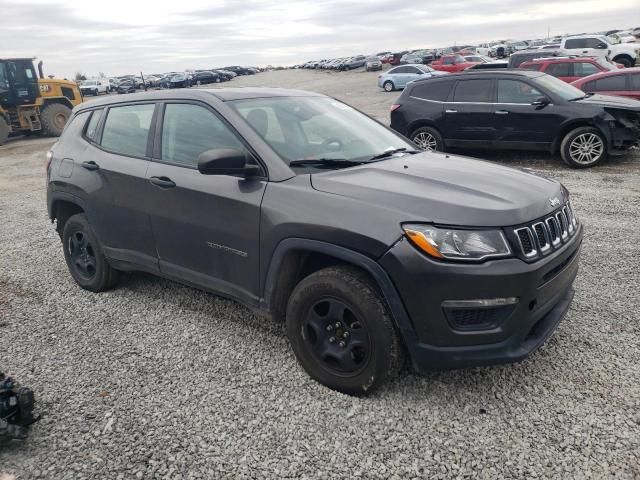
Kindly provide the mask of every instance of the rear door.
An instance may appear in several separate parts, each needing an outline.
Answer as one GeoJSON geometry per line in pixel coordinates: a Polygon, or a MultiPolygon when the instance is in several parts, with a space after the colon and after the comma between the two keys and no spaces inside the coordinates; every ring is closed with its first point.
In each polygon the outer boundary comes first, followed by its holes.
{"type": "MultiPolygon", "coordinates": [[[[624,96],[630,98],[637,98],[638,90],[640,90],[640,85],[636,85],[635,97],[634,97],[633,76],[622,73],[617,75],[610,75],[588,83],[584,87],[584,91],[593,92],[604,95],[624,96]]],[[[636,83],[640,74],[636,74],[636,83]]]]}
{"type": "Polygon", "coordinates": [[[264,178],[247,179],[235,176],[203,175],[197,169],[198,155],[205,151],[217,148],[249,149],[237,134],[210,106],[195,102],[176,101],[165,103],[157,125],[163,126],[156,138],[154,157],[147,174],[147,191],[151,200],[150,210],[152,227],[161,270],[166,275],[250,302],[258,294],[260,206],[267,182],[264,178]]]}
{"type": "Polygon", "coordinates": [[[92,224],[105,249],[107,256],[114,259],[138,264],[152,271],[157,270],[157,258],[149,221],[146,173],[150,163],[154,118],[156,105],[151,102],[115,106],[94,111],[84,133],[89,145],[80,158],[76,159],[79,164],[74,169],[74,173],[92,178],[93,186],[90,194],[90,203],[96,209],[92,224]]]}
{"type": "Polygon", "coordinates": [[[494,108],[494,79],[489,78],[485,79],[466,79],[457,81],[445,105],[445,115],[443,135],[446,145],[475,146],[483,147],[490,146],[496,137],[496,132],[494,108]]]}
{"type": "Polygon", "coordinates": [[[532,104],[546,95],[541,91],[525,81],[517,79],[497,79],[497,94],[495,108],[495,123],[497,130],[497,145],[503,147],[538,149],[547,149],[553,141],[563,119],[558,112],[558,107],[552,104],[544,106],[532,104]]]}

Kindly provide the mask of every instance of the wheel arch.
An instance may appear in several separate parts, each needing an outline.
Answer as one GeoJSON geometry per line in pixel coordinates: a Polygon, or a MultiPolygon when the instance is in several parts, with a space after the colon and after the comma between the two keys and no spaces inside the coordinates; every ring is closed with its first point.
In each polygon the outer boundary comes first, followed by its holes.
{"type": "Polygon", "coordinates": [[[552,144],[551,153],[555,154],[559,153],[562,142],[566,135],[573,130],[580,127],[589,127],[596,128],[600,131],[607,141],[608,145],[610,142],[610,136],[607,130],[602,128],[597,117],[586,119],[578,119],[570,122],[562,126],[555,138],[552,144]]]}
{"type": "Polygon", "coordinates": [[[629,54],[627,53],[621,53],[612,58],[613,61],[616,61],[624,58],[624,59],[628,60],[631,64],[632,67],[634,64],[635,59],[629,54]]]}
{"type": "Polygon", "coordinates": [[[48,209],[49,217],[52,223],[56,221],[56,229],[61,236],[65,224],[72,215],[80,213],[86,213],[87,211],[84,204],[81,199],[72,195],[62,192],[54,192],[51,196],[48,209]]]}
{"type": "Polygon", "coordinates": [[[41,108],[42,109],[43,109],[50,105],[55,104],[61,104],[71,109],[74,107],[70,100],[66,97],[49,97],[47,98],[43,98],[43,102],[41,108]]]}
{"type": "Polygon", "coordinates": [[[416,339],[415,333],[403,303],[392,281],[383,268],[374,260],[360,253],[347,248],[320,241],[300,238],[289,238],[280,242],[273,253],[265,278],[261,303],[261,309],[270,313],[277,320],[282,320],[286,311],[286,305],[291,293],[295,287],[303,278],[320,269],[339,264],[354,266],[362,270],[370,276],[379,289],[406,343],[416,339]]]}
{"type": "Polygon", "coordinates": [[[407,127],[407,137],[410,138],[413,133],[418,129],[424,127],[430,127],[434,129],[442,136],[442,132],[441,131],[436,124],[436,122],[430,119],[420,119],[410,123],[407,127]]]}

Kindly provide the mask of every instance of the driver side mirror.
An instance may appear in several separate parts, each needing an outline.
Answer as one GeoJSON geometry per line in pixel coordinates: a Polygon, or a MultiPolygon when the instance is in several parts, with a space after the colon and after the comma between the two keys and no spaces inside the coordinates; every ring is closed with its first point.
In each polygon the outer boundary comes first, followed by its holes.
{"type": "Polygon", "coordinates": [[[206,151],[200,154],[198,158],[198,170],[201,174],[208,175],[230,175],[248,177],[259,175],[261,171],[260,165],[250,163],[253,159],[251,155],[247,152],[234,149],[222,149],[214,149],[206,151]]]}
{"type": "Polygon", "coordinates": [[[604,43],[599,43],[593,48],[598,49],[604,49],[608,48],[608,45],[604,43]]]}
{"type": "Polygon", "coordinates": [[[545,97],[539,97],[531,103],[532,104],[530,105],[543,107],[548,105],[551,103],[549,98],[545,97]]]}

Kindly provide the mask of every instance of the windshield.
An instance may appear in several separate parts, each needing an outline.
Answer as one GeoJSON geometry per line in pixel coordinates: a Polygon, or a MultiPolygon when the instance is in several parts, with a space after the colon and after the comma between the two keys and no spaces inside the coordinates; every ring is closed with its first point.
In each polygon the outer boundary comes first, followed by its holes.
{"type": "Polygon", "coordinates": [[[96,81],[86,81],[82,84],[86,86],[91,86],[96,85],[96,81]]]}
{"type": "Polygon", "coordinates": [[[229,101],[229,103],[287,164],[295,160],[336,159],[351,161],[365,161],[388,150],[402,149],[413,150],[415,147],[375,121],[345,104],[327,97],[275,97],[229,101]]]}
{"type": "Polygon", "coordinates": [[[584,97],[585,93],[577,88],[555,77],[548,75],[542,75],[535,78],[535,82],[565,100],[573,100],[584,97]]]}

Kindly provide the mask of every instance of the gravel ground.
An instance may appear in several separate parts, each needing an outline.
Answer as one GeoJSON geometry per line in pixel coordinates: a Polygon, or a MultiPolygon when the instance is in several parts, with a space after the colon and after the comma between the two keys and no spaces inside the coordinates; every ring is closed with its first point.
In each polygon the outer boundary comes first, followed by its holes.
{"type": "MultiPolygon", "coordinates": [[[[281,325],[265,322],[233,302],[145,274],[125,274],[115,291],[94,295],[75,286],[67,272],[59,241],[46,216],[43,159],[51,139],[14,140],[0,149],[0,337],[0,367],[35,390],[43,420],[34,426],[30,439],[0,447],[0,477],[57,479],[318,477],[407,478],[571,478],[640,478],[640,294],[638,217],[640,213],[640,155],[636,153],[587,171],[566,170],[558,159],[544,155],[478,152],[479,156],[514,165],[527,165],[563,182],[572,191],[574,206],[587,229],[573,306],[553,337],[532,358],[515,365],[435,373],[423,378],[408,372],[369,398],[351,398],[326,389],[307,378],[290,351],[281,325]]],[[[374,73],[275,72],[239,79],[234,83],[294,86],[333,94],[383,119],[394,96],[376,90],[374,73]]]]}

